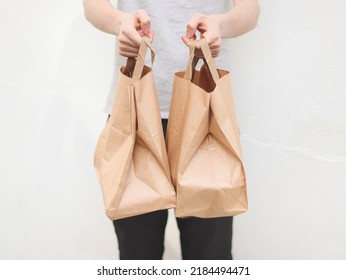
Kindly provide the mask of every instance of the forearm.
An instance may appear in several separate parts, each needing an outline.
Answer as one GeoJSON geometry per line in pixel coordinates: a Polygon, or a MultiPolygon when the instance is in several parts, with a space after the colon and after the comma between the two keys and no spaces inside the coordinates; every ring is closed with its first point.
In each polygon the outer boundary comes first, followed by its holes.
{"type": "Polygon", "coordinates": [[[214,17],[219,21],[220,27],[221,38],[231,38],[239,36],[246,33],[254,28],[257,24],[260,12],[259,4],[257,0],[234,0],[234,5],[232,9],[228,12],[224,14],[216,15],[211,16],[214,17]]]}
{"type": "Polygon", "coordinates": [[[98,29],[104,32],[116,35],[119,35],[120,27],[122,21],[126,14],[115,7],[107,0],[83,0],[84,11],[86,19],[93,25],[98,29]]]}

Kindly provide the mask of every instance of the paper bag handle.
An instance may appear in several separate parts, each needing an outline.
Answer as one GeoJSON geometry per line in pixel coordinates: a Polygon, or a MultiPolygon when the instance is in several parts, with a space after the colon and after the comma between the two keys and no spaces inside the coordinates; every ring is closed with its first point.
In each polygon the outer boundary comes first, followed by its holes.
{"type": "Polygon", "coordinates": [[[211,51],[207,42],[205,38],[203,38],[199,40],[191,40],[189,43],[190,58],[184,76],[185,79],[190,80],[192,79],[193,73],[199,59],[200,58],[196,57],[194,53],[196,48],[197,47],[201,49],[204,57],[203,59],[205,64],[211,75],[215,83],[220,79],[219,75],[217,71],[215,60],[212,56],[211,51]]]}
{"type": "Polygon", "coordinates": [[[145,63],[145,62],[146,55],[148,47],[151,51],[151,64],[153,64],[155,58],[155,54],[151,46],[151,38],[150,38],[146,36],[142,36],[141,38],[141,42],[139,50],[138,55],[137,57],[131,57],[127,58],[127,60],[125,68],[125,73],[130,77],[135,80],[140,80],[145,63]]]}

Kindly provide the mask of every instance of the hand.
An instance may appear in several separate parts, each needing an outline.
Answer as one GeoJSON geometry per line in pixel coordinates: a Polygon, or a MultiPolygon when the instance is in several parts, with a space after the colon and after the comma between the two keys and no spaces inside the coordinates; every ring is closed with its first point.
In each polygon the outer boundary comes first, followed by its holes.
{"type": "MultiPolygon", "coordinates": [[[[187,24],[186,35],[181,38],[187,46],[190,40],[196,40],[196,31],[200,32],[202,37],[206,39],[211,51],[213,57],[217,57],[221,50],[221,40],[220,23],[218,15],[212,15],[208,16],[204,14],[199,13],[195,13],[187,24]]],[[[202,52],[199,48],[195,50],[195,55],[200,58],[204,57],[203,56],[202,52]]]]}
{"type": "Polygon", "coordinates": [[[118,39],[119,54],[126,57],[136,57],[138,54],[139,48],[141,41],[141,36],[147,36],[153,39],[153,34],[150,30],[150,19],[146,11],[141,9],[132,14],[125,14],[122,20],[121,19],[121,24],[119,32],[118,39]]]}

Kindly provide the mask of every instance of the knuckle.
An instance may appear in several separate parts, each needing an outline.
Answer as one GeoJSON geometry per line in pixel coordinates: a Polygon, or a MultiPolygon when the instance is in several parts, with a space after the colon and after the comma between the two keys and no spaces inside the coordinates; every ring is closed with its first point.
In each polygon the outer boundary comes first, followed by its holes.
{"type": "Polygon", "coordinates": [[[146,14],[146,11],[143,9],[139,9],[135,12],[138,14],[146,14]]]}
{"type": "Polygon", "coordinates": [[[192,20],[187,23],[187,28],[192,29],[196,28],[195,27],[195,25],[194,20],[193,22],[192,20]]]}
{"type": "Polygon", "coordinates": [[[139,9],[134,13],[138,16],[140,16],[144,18],[149,18],[148,14],[147,13],[144,9],[139,9]]]}
{"type": "Polygon", "coordinates": [[[119,35],[119,39],[120,41],[120,37],[123,41],[127,36],[128,38],[129,32],[130,34],[130,29],[126,27],[122,29],[120,34],[119,35]]]}
{"type": "Polygon", "coordinates": [[[124,51],[126,50],[126,46],[122,44],[119,44],[118,49],[118,50],[123,52],[124,51]]]}
{"type": "Polygon", "coordinates": [[[199,12],[197,12],[193,14],[192,18],[195,20],[201,20],[205,19],[206,16],[203,14],[199,12]]]}
{"type": "Polygon", "coordinates": [[[119,45],[120,47],[121,45],[125,44],[126,41],[125,41],[124,37],[120,37],[120,35],[118,39],[119,45]]]}

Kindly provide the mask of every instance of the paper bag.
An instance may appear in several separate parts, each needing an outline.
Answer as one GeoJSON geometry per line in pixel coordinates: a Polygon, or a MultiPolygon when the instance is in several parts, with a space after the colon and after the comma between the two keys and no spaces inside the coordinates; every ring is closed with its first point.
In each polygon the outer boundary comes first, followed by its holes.
{"type": "Polygon", "coordinates": [[[224,70],[217,70],[206,40],[191,41],[190,52],[190,59],[186,71],[175,73],[167,131],[167,146],[173,184],[176,189],[177,196],[176,217],[198,217],[205,218],[231,216],[243,213],[248,207],[246,181],[242,158],[239,133],[233,99],[229,72],[224,70]],[[204,57],[204,64],[199,71],[195,69],[198,59],[194,55],[196,44],[200,44],[204,57]]]}
{"type": "MultiPolygon", "coordinates": [[[[94,154],[94,166],[101,186],[106,215],[112,220],[138,215],[158,210],[175,207],[175,191],[172,185],[158,102],[151,68],[144,65],[147,48],[151,49],[149,38],[143,37],[138,56],[136,60],[129,58],[126,67],[121,67],[115,93],[115,98],[111,115],[100,136],[94,154]]],[[[151,51],[153,61],[154,53],[151,51]]]]}

